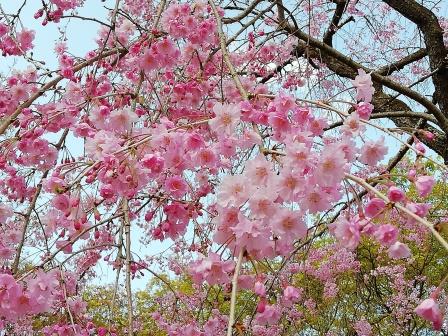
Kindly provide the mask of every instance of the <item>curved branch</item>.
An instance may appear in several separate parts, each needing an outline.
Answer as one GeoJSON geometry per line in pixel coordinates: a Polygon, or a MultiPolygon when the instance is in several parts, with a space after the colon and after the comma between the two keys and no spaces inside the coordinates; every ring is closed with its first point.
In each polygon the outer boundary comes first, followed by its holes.
{"type": "Polygon", "coordinates": [[[381,75],[386,76],[391,75],[393,72],[398,71],[402,69],[406,66],[427,56],[427,50],[423,48],[421,48],[415,52],[395,62],[385,66],[377,70],[376,72],[381,75]]]}
{"type": "Polygon", "coordinates": [[[333,15],[330,25],[327,30],[323,38],[323,42],[328,45],[332,46],[333,42],[333,37],[339,28],[339,23],[341,18],[344,13],[346,8],[347,2],[346,0],[341,0],[343,1],[334,1],[332,2],[336,2],[336,8],[333,15]]]}
{"type": "Polygon", "coordinates": [[[263,1],[264,0],[255,0],[241,13],[235,17],[231,18],[223,18],[222,21],[224,24],[228,24],[238,22],[240,21],[250,14],[250,13],[257,5],[263,1]]]}

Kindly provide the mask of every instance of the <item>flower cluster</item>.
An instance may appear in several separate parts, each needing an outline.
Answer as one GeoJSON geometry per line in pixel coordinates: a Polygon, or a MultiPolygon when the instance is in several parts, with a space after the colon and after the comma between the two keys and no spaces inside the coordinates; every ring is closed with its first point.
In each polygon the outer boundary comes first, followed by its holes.
{"type": "MultiPolygon", "coordinates": [[[[419,274],[421,260],[437,260],[435,268],[444,264],[433,241],[448,246],[442,234],[448,214],[432,199],[446,173],[438,164],[427,159],[426,144],[438,146],[444,126],[409,130],[413,124],[387,129],[372,119],[385,101],[402,106],[375,82],[385,72],[381,85],[405,94],[412,86],[377,59],[389,59],[411,48],[399,45],[393,53],[384,48],[400,39],[398,22],[385,21],[386,30],[371,35],[372,44],[380,43],[381,56],[344,64],[345,57],[332,51],[333,34],[369,9],[387,14],[390,9],[364,1],[347,1],[342,15],[353,15],[338,23],[328,15],[332,4],[324,1],[302,2],[289,14],[289,6],[254,2],[252,6],[218,8],[212,1],[161,2],[142,0],[117,1],[106,18],[83,17],[84,0],[42,0],[34,17],[55,25],[62,36],[54,47],[56,70],[33,54],[35,32],[23,26],[21,9],[29,5],[25,0],[17,15],[5,14],[0,23],[0,47],[4,57],[29,63],[27,71],[11,70],[0,81],[0,333],[27,334],[39,325],[44,335],[118,335],[127,332],[112,319],[122,294],[116,287],[108,316],[102,316],[82,294],[105,267],[117,272],[116,283],[126,280],[128,334],[139,328],[152,335],[163,329],[168,335],[205,336],[233,333],[274,336],[296,333],[308,322],[316,333],[373,335],[376,327],[372,316],[380,313],[382,325],[395,321],[392,333],[405,334],[409,326],[423,329],[427,320],[439,331],[443,325],[443,283],[434,289],[425,265],[419,274]],[[94,48],[81,56],[70,48],[69,18],[99,25],[94,48]],[[151,301],[151,327],[145,319],[146,305],[136,305],[131,282],[147,274],[153,274],[157,288],[151,301]],[[384,164],[391,154],[390,139],[400,139],[407,131],[412,137],[407,147],[414,153],[410,159],[384,164]],[[306,40],[293,17],[294,11],[309,17],[306,40]],[[315,39],[324,35],[326,53],[321,53],[315,39]],[[335,81],[333,68],[343,68],[344,76],[335,81]],[[338,321],[347,305],[351,307],[344,321],[338,321]],[[242,12],[242,18],[232,19],[233,11],[242,12]],[[424,218],[437,218],[436,226],[424,218]],[[171,286],[172,276],[180,285],[171,286]],[[335,57],[324,66],[324,58],[335,57]]],[[[363,55],[374,48],[340,37],[347,53],[363,55]]],[[[419,94],[409,97],[426,107],[440,108],[419,94]]],[[[423,61],[409,70],[426,76],[423,61]]],[[[440,116],[426,113],[421,115],[433,124],[440,116]]]]}

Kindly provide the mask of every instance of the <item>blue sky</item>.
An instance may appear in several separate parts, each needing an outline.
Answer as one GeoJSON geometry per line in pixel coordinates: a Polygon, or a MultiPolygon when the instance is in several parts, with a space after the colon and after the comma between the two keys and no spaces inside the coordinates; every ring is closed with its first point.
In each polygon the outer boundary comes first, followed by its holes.
{"type": "MultiPolygon", "coordinates": [[[[23,25],[28,28],[36,31],[34,54],[36,59],[45,61],[48,67],[52,69],[57,68],[57,60],[54,54],[53,50],[55,42],[59,41],[61,35],[56,25],[50,23],[45,26],[41,26],[42,18],[37,20],[33,18],[35,12],[41,8],[41,2],[36,0],[28,1],[26,5],[22,10],[21,17],[23,25]]],[[[90,50],[94,49],[96,45],[94,40],[99,28],[99,24],[91,21],[82,21],[78,19],[70,18],[72,19],[63,19],[63,26],[68,25],[66,31],[67,35],[69,51],[78,56],[83,56],[90,50]]],[[[106,19],[108,11],[103,7],[112,7],[112,1],[108,0],[101,2],[98,0],[86,0],[85,5],[79,9],[79,15],[101,19],[106,19]]],[[[1,0],[1,5],[5,12],[10,13],[16,12],[23,2],[22,0],[1,0]]],[[[5,72],[5,68],[12,65],[15,59],[11,57],[3,58],[0,64],[0,71],[5,72]]],[[[17,64],[19,67],[24,64],[17,64]]]]}

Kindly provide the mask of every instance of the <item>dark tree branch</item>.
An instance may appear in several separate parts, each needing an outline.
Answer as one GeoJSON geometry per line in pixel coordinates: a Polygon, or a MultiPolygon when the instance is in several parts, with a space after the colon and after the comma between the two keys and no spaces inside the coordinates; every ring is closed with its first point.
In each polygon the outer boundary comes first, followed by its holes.
{"type": "MultiPolygon", "coordinates": [[[[391,96],[381,91],[375,93],[372,102],[375,108],[373,113],[389,113],[395,111],[406,111],[412,112],[410,107],[402,101],[391,96]]],[[[436,136],[431,141],[417,132],[416,136],[419,140],[443,157],[445,163],[448,163],[448,139],[447,135],[434,127],[426,125],[423,129],[432,133],[436,136]]],[[[390,118],[398,127],[411,128],[416,128],[417,122],[415,118],[401,117],[392,117],[390,118]]]]}
{"type": "Polygon", "coordinates": [[[328,45],[332,47],[333,37],[335,33],[336,33],[339,28],[339,23],[341,19],[346,7],[347,1],[343,0],[344,1],[332,1],[336,3],[336,8],[332,18],[332,20],[323,38],[323,42],[328,45]]]}
{"type": "Polygon", "coordinates": [[[384,76],[388,76],[394,72],[397,71],[401,70],[406,66],[427,56],[427,51],[423,48],[395,62],[385,66],[375,71],[379,74],[384,76]]]}
{"type": "Polygon", "coordinates": [[[434,97],[445,117],[448,118],[448,78],[447,55],[447,49],[444,44],[443,39],[443,31],[440,25],[437,17],[433,12],[417,2],[413,0],[382,0],[417,26],[423,35],[429,59],[430,67],[431,71],[437,71],[432,78],[435,89],[434,97]]]}
{"type": "Polygon", "coordinates": [[[245,18],[246,17],[254,10],[257,5],[263,1],[264,0],[254,0],[243,12],[236,16],[232,18],[223,18],[222,21],[224,24],[228,24],[238,22],[245,18]]]}

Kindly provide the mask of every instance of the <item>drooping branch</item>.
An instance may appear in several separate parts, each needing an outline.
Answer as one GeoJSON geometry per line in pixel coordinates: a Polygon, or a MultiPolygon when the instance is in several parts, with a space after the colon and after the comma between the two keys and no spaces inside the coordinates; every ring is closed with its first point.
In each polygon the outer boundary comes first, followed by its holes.
{"type": "MultiPolygon", "coordinates": [[[[296,49],[300,57],[306,49],[308,57],[318,59],[325,63],[334,73],[340,76],[353,79],[357,74],[357,69],[362,68],[368,72],[372,72],[372,78],[379,88],[384,85],[395,90],[401,94],[418,102],[427,108],[429,107],[428,111],[436,117],[438,125],[442,128],[443,132],[431,126],[427,126],[428,130],[436,135],[435,139],[431,140],[417,136],[423,142],[443,157],[448,163],[448,154],[444,143],[447,138],[447,119],[442,112],[430,101],[415,91],[396,82],[387,77],[393,72],[397,71],[414,62],[421,59],[427,55],[427,50],[422,48],[411,54],[389,65],[387,65],[373,72],[337,51],[324,43],[312,38],[295,27],[290,26],[284,19],[279,24],[281,28],[301,39],[296,49]]],[[[293,57],[277,67],[273,72],[260,81],[265,84],[286,66],[292,62],[293,57]]],[[[396,118],[392,114],[390,119],[400,127],[406,122],[407,126],[415,123],[412,118],[396,118]]],[[[397,111],[403,111],[403,108],[399,109],[390,109],[390,104],[386,108],[374,112],[389,113],[393,113],[397,111]]],[[[374,96],[373,104],[377,107],[386,101],[384,100],[380,102],[376,101],[374,96]]],[[[279,18],[283,15],[285,8],[280,5],[279,12],[279,18]]],[[[405,103],[407,112],[414,113],[405,103]]],[[[391,100],[397,100],[396,97],[391,100]]]]}
{"type": "Polygon", "coordinates": [[[229,70],[233,80],[242,97],[247,100],[248,94],[244,88],[234,67],[230,59],[229,54],[227,50],[227,43],[225,34],[224,34],[222,22],[216,6],[213,0],[209,0],[209,3],[212,8],[215,18],[217,22],[217,26],[222,56],[229,70]]]}
{"type": "MultiPolygon", "coordinates": [[[[446,251],[448,251],[448,243],[440,234],[434,227],[434,225],[423,218],[417,215],[411,211],[407,208],[397,203],[393,203],[394,207],[395,207],[399,210],[415,220],[419,223],[425,226],[439,242],[443,246],[446,251]]],[[[363,179],[358,177],[351,174],[345,174],[346,178],[355,182],[364,188],[368,191],[372,193],[386,202],[392,204],[388,197],[369,184],[363,179]]]]}
{"type": "Polygon", "coordinates": [[[242,248],[239,253],[236,266],[234,272],[234,274],[232,280],[232,289],[230,307],[229,319],[228,321],[227,336],[232,336],[232,333],[234,325],[235,315],[236,301],[238,286],[238,279],[242,263],[243,257],[245,251],[246,250],[242,248]]]}
{"type": "MultiPolygon", "coordinates": [[[[372,101],[375,108],[373,113],[392,113],[396,111],[407,111],[414,113],[408,105],[401,100],[395,98],[381,91],[376,91],[372,101]]],[[[429,125],[425,125],[424,130],[430,132],[434,135],[433,139],[424,136],[420,133],[416,133],[416,137],[422,142],[441,156],[448,163],[448,149],[446,145],[448,139],[446,133],[442,132],[438,129],[429,125]]],[[[399,116],[390,118],[398,127],[415,128],[417,124],[417,119],[410,117],[397,117],[399,116]]]]}
{"type": "Polygon", "coordinates": [[[131,224],[130,221],[128,200],[124,198],[122,202],[123,220],[124,232],[125,236],[126,256],[126,276],[125,283],[127,298],[128,327],[128,335],[133,336],[133,326],[134,322],[133,311],[133,301],[132,297],[131,276],[131,243],[130,228],[131,224]]]}

